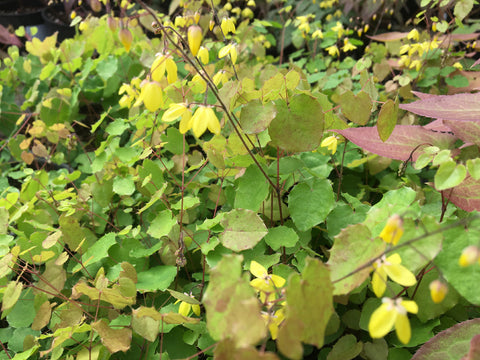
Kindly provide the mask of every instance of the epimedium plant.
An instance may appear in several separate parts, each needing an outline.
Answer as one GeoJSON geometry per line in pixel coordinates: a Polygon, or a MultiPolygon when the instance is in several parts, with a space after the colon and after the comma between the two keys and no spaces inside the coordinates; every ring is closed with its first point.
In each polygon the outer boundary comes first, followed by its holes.
{"type": "MultiPolygon", "coordinates": [[[[421,170],[406,167],[403,179],[396,177],[397,163],[382,163],[371,156],[365,158],[354,145],[330,136],[334,130],[354,142],[354,134],[369,131],[361,147],[388,157],[395,150],[389,142],[406,128],[397,126],[398,101],[388,100],[379,108],[378,128],[349,128],[347,121],[367,125],[380,94],[368,67],[358,73],[360,93],[349,91],[340,94],[340,107],[335,93],[315,87],[299,64],[279,68],[267,58],[258,58],[258,39],[264,32],[249,14],[212,2],[184,2],[183,14],[172,18],[146,8],[137,16],[152,19],[156,37],[148,39],[136,21],[128,21],[131,37],[122,35],[110,17],[84,19],[75,38],[56,44],[55,37],[27,42],[25,57],[12,47],[2,69],[2,116],[13,118],[2,146],[1,219],[2,328],[0,334],[4,358],[32,359],[41,357],[86,359],[129,358],[215,358],[296,359],[313,354],[321,359],[400,359],[432,357],[455,341],[457,358],[475,350],[478,312],[467,307],[480,302],[477,290],[478,219],[447,203],[441,193],[422,185],[421,170]],[[465,335],[460,341],[450,334],[460,327],[465,335]],[[382,139],[369,148],[377,131],[382,139]]],[[[431,157],[453,148],[462,135],[410,126],[411,137],[429,145],[431,157]]],[[[404,140],[400,150],[418,161],[415,143],[404,140]]],[[[440,98],[425,95],[428,105],[440,98]]],[[[445,160],[457,155],[453,150],[443,156],[445,160]]],[[[429,110],[427,116],[446,118],[429,110]]]]}

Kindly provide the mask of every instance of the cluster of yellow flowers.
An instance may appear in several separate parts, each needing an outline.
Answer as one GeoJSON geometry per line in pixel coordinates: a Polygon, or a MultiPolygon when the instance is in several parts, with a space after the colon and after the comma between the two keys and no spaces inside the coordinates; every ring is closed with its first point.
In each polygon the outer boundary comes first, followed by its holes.
{"type": "Polygon", "coordinates": [[[439,47],[439,40],[435,37],[432,39],[427,41],[419,42],[420,38],[420,35],[417,29],[412,29],[407,36],[407,39],[416,41],[415,43],[409,44],[404,44],[400,49],[400,55],[399,65],[404,66],[410,68],[415,68],[418,72],[422,65],[422,60],[425,55],[430,52],[439,47]]]}
{"type": "Polygon", "coordinates": [[[273,340],[277,339],[278,329],[285,317],[285,309],[284,311],[285,301],[280,301],[281,308],[278,309],[277,303],[279,302],[278,297],[281,290],[285,283],[285,279],[283,277],[273,274],[268,274],[268,271],[262,265],[255,261],[251,261],[250,266],[250,272],[255,278],[249,283],[257,292],[262,303],[267,309],[262,315],[266,322],[273,340]]]}

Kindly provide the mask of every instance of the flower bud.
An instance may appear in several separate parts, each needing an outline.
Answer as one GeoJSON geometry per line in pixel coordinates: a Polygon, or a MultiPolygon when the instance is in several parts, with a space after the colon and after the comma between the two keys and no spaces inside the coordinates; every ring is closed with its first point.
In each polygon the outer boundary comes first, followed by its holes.
{"type": "Polygon", "coordinates": [[[193,25],[188,28],[188,35],[187,33],[189,47],[191,52],[192,52],[193,56],[196,56],[200,47],[202,40],[202,29],[197,25],[193,25]]]}
{"type": "Polygon", "coordinates": [[[97,13],[101,11],[102,7],[102,6],[99,0],[90,0],[90,7],[92,10],[92,11],[97,13]]]}
{"type": "Polygon", "coordinates": [[[480,251],[478,247],[474,245],[472,245],[463,249],[462,253],[459,259],[459,265],[463,267],[465,267],[471,265],[477,261],[478,260],[479,260],[480,255],[480,251]]]}
{"type": "Polygon", "coordinates": [[[120,30],[119,34],[119,38],[124,47],[127,52],[129,52],[133,39],[133,37],[129,29],[125,28],[124,28],[120,30]]]}
{"type": "Polygon", "coordinates": [[[448,288],[446,284],[437,279],[437,280],[432,281],[429,285],[430,292],[431,298],[434,303],[439,303],[443,301],[448,291],[448,288]]]}

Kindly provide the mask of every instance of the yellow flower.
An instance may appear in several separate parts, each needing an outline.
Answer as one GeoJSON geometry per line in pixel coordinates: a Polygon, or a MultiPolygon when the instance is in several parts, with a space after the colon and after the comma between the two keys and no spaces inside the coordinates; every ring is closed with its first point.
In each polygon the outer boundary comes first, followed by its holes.
{"type": "Polygon", "coordinates": [[[480,261],[480,249],[476,246],[474,244],[463,249],[462,253],[459,259],[459,265],[463,267],[465,267],[471,265],[477,261],[477,260],[480,261]]]}
{"type": "Polygon", "coordinates": [[[382,298],[382,305],[372,313],[368,326],[370,335],[373,338],[382,338],[391,331],[394,326],[395,328],[397,336],[402,343],[406,344],[410,341],[411,335],[411,329],[407,314],[407,312],[416,314],[418,311],[418,306],[414,301],[398,299],[382,298]]]}
{"type": "Polygon", "coordinates": [[[419,35],[420,35],[417,29],[414,28],[414,29],[410,31],[407,37],[410,40],[414,39],[412,40],[418,41],[419,39],[419,35]]]}
{"type": "Polygon", "coordinates": [[[250,270],[251,274],[255,276],[255,279],[251,280],[250,285],[257,290],[266,293],[273,293],[277,289],[282,287],[285,283],[285,279],[277,275],[272,274],[268,274],[267,270],[261,265],[255,261],[251,261],[250,266],[250,270]]]}
{"type": "Polygon", "coordinates": [[[322,141],[321,146],[321,147],[325,147],[332,152],[332,155],[336,153],[337,146],[338,142],[338,139],[335,137],[337,136],[329,136],[322,141]]]}
{"type": "Polygon", "coordinates": [[[180,302],[180,307],[179,305],[178,313],[186,317],[189,316],[191,310],[194,310],[193,311],[195,315],[200,316],[201,311],[199,303],[192,295],[184,294],[190,296],[192,299],[192,301],[184,301],[176,300],[175,304],[179,302],[180,302]]]}
{"type": "Polygon", "coordinates": [[[154,112],[160,108],[163,104],[163,94],[161,86],[155,82],[147,82],[141,89],[141,93],[134,106],[137,106],[142,100],[147,110],[154,112]]]}
{"type": "Polygon", "coordinates": [[[392,245],[396,245],[400,239],[404,232],[403,225],[403,220],[398,214],[394,214],[388,219],[387,223],[382,231],[379,236],[383,241],[387,243],[391,243],[392,245]]]}
{"type": "Polygon", "coordinates": [[[319,29],[318,29],[314,31],[312,35],[312,39],[314,39],[318,38],[323,39],[324,37],[323,32],[319,29]]]}
{"type": "Polygon", "coordinates": [[[197,56],[202,62],[204,65],[208,64],[209,60],[209,54],[208,49],[202,46],[199,50],[197,56]]]}
{"type": "Polygon", "coordinates": [[[285,318],[284,309],[282,308],[273,313],[273,314],[269,312],[263,312],[262,315],[266,322],[270,332],[272,340],[276,340],[278,332],[279,327],[285,318]]]}
{"type": "Polygon", "coordinates": [[[343,24],[338,21],[336,23],[336,26],[335,26],[330,29],[337,33],[337,37],[340,39],[345,31],[343,24]]]}
{"type": "Polygon", "coordinates": [[[188,30],[187,37],[190,50],[192,52],[193,56],[196,56],[199,50],[202,40],[203,35],[202,34],[202,28],[197,25],[193,25],[188,28],[188,30]]]}
{"type": "Polygon", "coordinates": [[[226,71],[222,70],[221,70],[215,74],[212,79],[215,85],[216,86],[217,86],[221,83],[223,84],[227,82],[228,81],[230,76],[229,75],[226,71]]]}
{"type": "Polygon", "coordinates": [[[220,49],[218,55],[219,58],[223,58],[224,57],[228,54],[230,54],[230,59],[231,57],[232,64],[235,64],[237,59],[237,53],[235,44],[228,44],[220,49]]]}
{"type": "Polygon", "coordinates": [[[338,56],[340,55],[338,47],[335,45],[331,46],[330,46],[325,49],[329,54],[331,56],[338,56]]]}
{"type": "Polygon", "coordinates": [[[236,30],[235,25],[233,19],[229,18],[224,18],[223,20],[222,18],[221,26],[220,24],[223,34],[226,35],[230,32],[234,34],[236,30]]]}
{"type": "Polygon", "coordinates": [[[351,51],[357,49],[357,47],[351,43],[350,43],[348,38],[344,38],[344,46],[342,47],[342,51],[345,52],[351,51]]]}
{"type": "Polygon", "coordinates": [[[386,289],[388,277],[392,279],[395,283],[408,287],[413,285],[417,282],[414,274],[409,271],[408,269],[401,265],[401,258],[398,254],[394,254],[386,258],[383,256],[373,264],[374,272],[372,278],[372,287],[375,294],[378,297],[382,296],[386,289]]]}
{"type": "Polygon", "coordinates": [[[434,303],[439,303],[443,301],[448,291],[448,288],[446,284],[437,279],[437,280],[432,281],[429,285],[430,292],[431,298],[434,303]]]}
{"type": "Polygon", "coordinates": [[[457,69],[459,70],[463,70],[463,65],[461,63],[457,62],[455,62],[452,66],[457,69]]]}
{"type": "Polygon", "coordinates": [[[159,82],[163,79],[166,70],[167,73],[167,80],[169,84],[176,82],[177,78],[177,66],[171,55],[167,53],[168,54],[158,54],[153,63],[151,67],[151,74],[152,80],[159,82]]]}
{"type": "Polygon", "coordinates": [[[168,110],[166,110],[162,117],[162,121],[165,122],[171,122],[175,120],[179,117],[183,115],[188,109],[186,105],[182,103],[174,103],[170,105],[168,110]]]}
{"type": "Polygon", "coordinates": [[[180,124],[180,132],[185,133],[191,128],[194,134],[198,139],[207,129],[211,132],[215,134],[219,134],[221,129],[219,121],[215,114],[214,110],[210,107],[201,105],[197,108],[193,116],[189,120],[187,116],[187,118],[182,120],[180,124]]]}

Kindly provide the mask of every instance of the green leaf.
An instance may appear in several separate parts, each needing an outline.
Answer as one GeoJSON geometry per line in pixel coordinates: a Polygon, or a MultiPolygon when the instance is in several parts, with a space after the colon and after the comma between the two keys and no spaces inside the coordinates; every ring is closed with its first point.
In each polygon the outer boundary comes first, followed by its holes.
{"type": "Polygon", "coordinates": [[[386,244],[378,238],[373,238],[369,229],[364,224],[356,224],[347,227],[340,232],[335,238],[334,244],[330,251],[330,257],[327,263],[331,272],[332,281],[334,286],[334,295],[346,295],[359,286],[369,277],[371,270],[371,261],[382,254],[386,248],[386,244]]]}
{"type": "Polygon", "coordinates": [[[382,106],[379,113],[377,123],[377,129],[381,140],[386,142],[393,131],[397,122],[398,110],[398,96],[395,101],[395,102],[391,100],[387,100],[382,106]]]}
{"type": "Polygon", "coordinates": [[[334,311],[333,306],[333,287],[330,280],[330,275],[327,266],[317,259],[311,258],[307,258],[305,267],[301,275],[297,274],[290,276],[286,290],[287,304],[286,317],[279,330],[277,344],[280,351],[286,356],[295,359],[299,359],[302,357],[303,349],[301,342],[321,348],[324,343],[324,336],[326,327],[329,320],[334,311]]]}
{"type": "Polygon", "coordinates": [[[335,203],[335,200],[333,191],[329,181],[325,179],[320,179],[314,178],[312,184],[302,183],[296,185],[290,193],[288,197],[288,208],[292,218],[297,228],[301,231],[306,231],[325,220],[327,216],[333,208],[335,203]]]}
{"type": "Polygon", "coordinates": [[[467,168],[468,172],[473,179],[478,180],[480,179],[480,158],[476,158],[474,159],[468,159],[466,163],[467,168]]]}
{"type": "Polygon", "coordinates": [[[253,248],[267,233],[267,228],[259,216],[253,211],[245,209],[235,209],[226,214],[221,221],[221,224],[225,230],[220,234],[219,238],[223,246],[234,251],[240,251],[253,248]]]}
{"type": "Polygon", "coordinates": [[[147,340],[151,342],[155,341],[158,335],[160,327],[161,321],[157,319],[147,316],[138,316],[138,309],[134,309],[132,312],[132,327],[133,331],[141,336],[147,340]]]}
{"type": "Polygon", "coordinates": [[[463,249],[471,245],[477,245],[480,237],[480,231],[473,226],[466,230],[461,226],[443,232],[444,238],[442,249],[434,261],[448,283],[456,289],[460,295],[473,304],[480,305],[480,293],[478,290],[478,285],[480,282],[480,271],[478,271],[478,267],[474,265],[466,267],[461,267],[458,262],[463,249]]]}
{"type": "MultiPolygon", "coordinates": [[[[110,247],[116,244],[116,237],[115,233],[108,233],[98,240],[83,254],[82,258],[82,262],[83,266],[87,266],[87,265],[95,263],[107,257],[108,255],[108,251],[110,247]]],[[[73,272],[79,271],[82,267],[79,263],[74,267],[73,272]]]]}
{"type": "Polygon", "coordinates": [[[288,152],[297,152],[310,151],[315,149],[320,145],[323,134],[324,120],[323,110],[317,99],[301,93],[290,98],[288,103],[283,100],[278,100],[276,103],[277,115],[272,121],[269,128],[269,134],[272,140],[273,145],[278,146],[288,152]]]}
{"type": "Polygon", "coordinates": [[[445,82],[449,85],[453,87],[465,87],[469,86],[469,81],[467,77],[462,75],[454,75],[453,77],[445,78],[445,82]]]}
{"type": "Polygon", "coordinates": [[[466,167],[462,164],[457,165],[455,161],[451,160],[452,161],[445,162],[441,164],[435,175],[434,181],[436,190],[440,191],[448,189],[454,187],[458,185],[465,179],[466,175],[466,167]]]}
{"type": "Polygon", "coordinates": [[[155,218],[151,223],[146,233],[158,239],[169,234],[169,233],[173,227],[177,222],[175,218],[172,218],[172,214],[170,210],[166,210],[159,212],[155,218]]]}
{"type": "Polygon", "coordinates": [[[135,186],[133,178],[130,174],[126,177],[115,177],[113,181],[113,191],[117,194],[121,196],[124,195],[124,196],[128,196],[133,194],[135,190],[135,186]]]}
{"type": "Polygon", "coordinates": [[[358,355],[359,355],[363,348],[362,342],[358,342],[354,335],[349,334],[342,337],[336,342],[331,351],[327,356],[327,360],[349,360],[354,359],[358,355]]]}
{"type": "Polygon", "coordinates": [[[270,101],[271,102],[264,103],[260,100],[255,99],[249,102],[242,108],[239,121],[241,126],[243,130],[246,134],[257,134],[265,130],[269,126],[271,122],[277,114],[277,110],[274,103],[270,101]]]}
{"type": "Polygon", "coordinates": [[[97,72],[104,81],[106,81],[112,77],[115,76],[118,71],[118,58],[111,55],[109,56],[104,58],[103,57],[101,61],[99,61],[96,68],[97,72]]]}
{"type": "Polygon", "coordinates": [[[210,281],[204,296],[203,302],[206,310],[207,327],[210,335],[214,340],[219,341],[225,339],[231,339],[237,348],[251,346],[255,345],[267,335],[267,329],[261,314],[260,304],[253,289],[249,283],[249,276],[246,274],[242,275],[242,257],[238,255],[227,255],[213,268],[210,274],[210,281]]]}
{"type": "Polygon", "coordinates": [[[10,281],[6,287],[3,294],[2,307],[2,312],[11,308],[16,304],[21,294],[23,288],[23,284],[21,282],[11,281],[10,281]]]}
{"type": "Polygon", "coordinates": [[[456,20],[460,22],[470,13],[473,8],[473,6],[475,2],[474,0],[457,0],[454,9],[454,15],[457,19],[456,20]]]}
{"type": "Polygon", "coordinates": [[[295,246],[299,239],[297,233],[292,229],[288,227],[284,226],[280,226],[269,229],[267,234],[264,239],[267,245],[268,245],[273,249],[271,250],[277,251],[281,247],[291,247],[295,246]]]}
{"type": "Polygon", "coordinates": [[[262,203],[267,197],[269,193],[269,185],[263,174],[256,164],[251,164],[246,170],[243,176],[238,181],[238,186],[236,186],[235,197],[235,207],[238,208],[248,209],[256,212],[259,210],[262,203]]]}
{"type": "Polygon", "coordinates": [[[29,327],[33,322],[36,315],[35,309],[33,305],[34,295],[31,289],[25,289],[21,294],[18,300],[14,306],[10,309],[6,318],[8,322],[9,326],[16,328],[29,327]]]}
{"type": "Polygon", "coordinates": [[[144,292],[151,292],[159,290],[164,291],[168,288],[175,278],[177,271],[176,266],[157,266],[145,271],[139,272],[137,276],[138,277],[138,281],[136,285],[137,290],[144,292]]]}
{"type": "Polygon", "coordinates": [[[369,95],[365,92],[361,91],[355,96],[351,90],[347,90],[347,91],[340,95],[340,104],[343,115],[348,119],[353,122],[359,125],[365,125],[368,121],[370,117],[372,108],[372,102],[369,95]]]}

